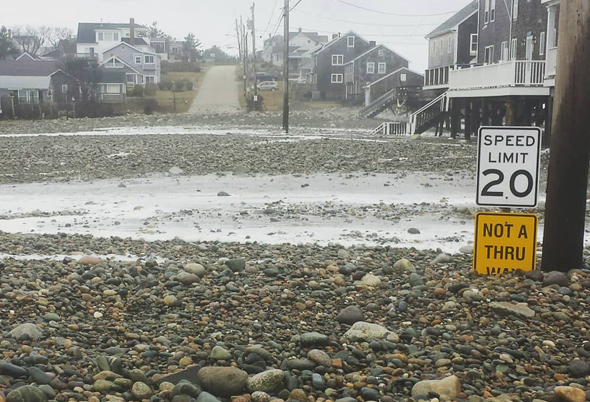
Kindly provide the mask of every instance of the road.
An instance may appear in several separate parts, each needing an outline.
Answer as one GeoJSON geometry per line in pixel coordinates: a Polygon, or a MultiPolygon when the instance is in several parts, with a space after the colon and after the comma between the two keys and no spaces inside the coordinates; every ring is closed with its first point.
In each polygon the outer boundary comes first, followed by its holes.
{"type": "Polygon", "coordinates": [[[236,79],[236,66],[215,66],[208,71],[205,77],[197,95],[189,111],[190,114],[223,113],[238,113],[240,109],[238,98],[239,91],[238,88],[238,82],[236,79]]]}

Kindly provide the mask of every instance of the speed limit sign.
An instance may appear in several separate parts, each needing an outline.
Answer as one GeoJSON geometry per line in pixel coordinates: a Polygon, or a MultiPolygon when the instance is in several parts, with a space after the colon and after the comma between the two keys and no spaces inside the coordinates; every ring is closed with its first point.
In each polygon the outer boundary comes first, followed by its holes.
{"type": "Polygon", "coordinates": [[[514,207],[536,207],[538,202],[538,182],[540,166],[540,155],[542,130],[537,127],[481,127],[479,132],[478,155],[477,192],[476,203],[481,206],[514,207]]]}

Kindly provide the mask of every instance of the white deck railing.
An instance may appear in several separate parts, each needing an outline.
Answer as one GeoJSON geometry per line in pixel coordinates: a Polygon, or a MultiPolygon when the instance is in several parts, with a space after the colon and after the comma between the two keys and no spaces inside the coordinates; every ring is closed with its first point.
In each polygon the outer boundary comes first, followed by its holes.
{"type": "Polygon", "coordinates": [[[450,90],[465,89],[477,89],[516,86],[543,86],[545,75],[545,61],[512,61],[463,69],[452,70],[449,75],[449,86],[450,90]]]}

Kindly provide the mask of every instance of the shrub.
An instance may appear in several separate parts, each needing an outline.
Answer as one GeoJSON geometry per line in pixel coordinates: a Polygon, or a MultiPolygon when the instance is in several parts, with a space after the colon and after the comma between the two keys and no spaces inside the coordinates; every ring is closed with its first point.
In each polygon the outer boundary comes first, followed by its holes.
{"type": "Polygon", "coordinates": [[[194,84],[193,82],[189,80],[185,80],[185,87],[187,91],[192,91],[194,88],[194,84]]]}
{"type": "Polygon", "coordinates": [[[101,103],[93,101],[88,101],[82,102],[76,104],[76,118],[87,117],[109,117],[114,115],[114,110],[113,105],[101,103]]]}
{"type": "Polygon", "coordinates": [[[174,83],[175,89],[178,92],[180,92],[184,90],[184,88],[185,82],[183,80],[179,80],[174,83]]]}
{"type": "Polygon", "coordinates": [[[152,83],[149,83],[145,85],[145,88],[144,92],[145,96],[153,96],[156,94],[158,87],[156,84],[152,83]]]}
{"type": "Polygon", "coordinates": [[[165,90],[165,85],[164,81],[160,81],[157,85],[159,90],[165,90]]]}
{"type": "Polygon", "coordinates": [[[143,97],[144,95],[144,89],[143,85],[135,85],[132,91],[132,92],[131,96],[138,97],[143,97]]]}
{"type": "Polygon", "coordinates": [[[166,81],[165,84],[165,88],[169,91],[171,91],[172,90],[174,86],[174,82],[172,81],[166,81]]]}
{"type": "Polygon", "coordinates": [[[154,113],[154,111],[158,108],[159,104],[157,100],[155,99],[145,99],[144,102],[144,112],[146,115],[150,115],[154,113]]]}

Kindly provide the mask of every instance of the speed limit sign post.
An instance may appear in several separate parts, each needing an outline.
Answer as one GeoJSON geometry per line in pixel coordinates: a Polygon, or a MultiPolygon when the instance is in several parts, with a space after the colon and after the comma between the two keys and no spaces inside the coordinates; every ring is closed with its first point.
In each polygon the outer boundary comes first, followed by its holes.
{"type": "Polygon", "coordinates": [[[512,207],[536,207],[538,202],[541,140],[543,131],[537,127],[480,127],[478,150],[477,196],[476,203],[481,206],[512,207]]]}

